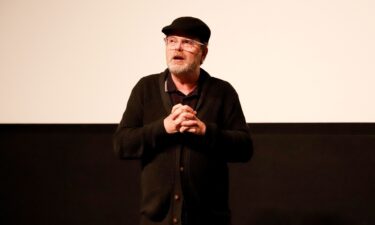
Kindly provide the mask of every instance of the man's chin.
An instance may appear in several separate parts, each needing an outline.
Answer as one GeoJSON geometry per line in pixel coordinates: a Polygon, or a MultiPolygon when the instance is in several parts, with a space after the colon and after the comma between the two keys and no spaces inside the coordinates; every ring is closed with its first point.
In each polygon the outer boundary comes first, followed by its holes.
{"type": "Polygon", "coordinates": [[[169,70],[172,74],[177,75],[183,75],[187,73],[189,73],[190,70],[187,68],[180,67],[174,66],[169,66],[169,70]]]}

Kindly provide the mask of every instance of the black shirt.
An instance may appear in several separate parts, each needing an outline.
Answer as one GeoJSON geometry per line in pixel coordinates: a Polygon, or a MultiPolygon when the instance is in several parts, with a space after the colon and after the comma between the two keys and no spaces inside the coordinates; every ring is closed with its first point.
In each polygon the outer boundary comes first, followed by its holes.
{"type": "Polygon", "coordinates": [[[191,92],[187,95],[184,94],[180,91],[179,91],[174,83],[172,78],[170,74],[169,74],[166,81],[166,92],[169,93],[172,102],[172,106],[180,103],[183,105],[187,105],[194,109],[195,109],[197,103],[199,98],[200,92],[200,88],[202,81],[202,79],[198,79],[198,84],[196,88],[191,92]]]}

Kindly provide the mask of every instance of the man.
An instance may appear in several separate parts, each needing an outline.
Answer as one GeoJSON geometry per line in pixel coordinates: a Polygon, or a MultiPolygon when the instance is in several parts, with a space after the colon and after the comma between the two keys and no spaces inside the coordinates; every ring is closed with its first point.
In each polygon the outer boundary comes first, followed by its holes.
{"type": "Polygon", "coordinates": [[[247,162],[252,156],[252,143],[237,93],[229,83],[211,76],[200,67],[207,55],[209,38],[211,33],[209,27],[199,19],[191,17],[181,17],[174,20],[171,25],[165,27],[161,30],[166,36],[166,59],[168,67],[164,72],[144,77],[136,84],[132,91],[125,111],[114,137],[114,145],[115,151],[122,159],[140,159],[142,168],[141,183],[142,194],[141,207],[141,225],[165,225],[169,224],[196,225],[230,225],[230,211],[228,205],[228,162],[247,162]]]}

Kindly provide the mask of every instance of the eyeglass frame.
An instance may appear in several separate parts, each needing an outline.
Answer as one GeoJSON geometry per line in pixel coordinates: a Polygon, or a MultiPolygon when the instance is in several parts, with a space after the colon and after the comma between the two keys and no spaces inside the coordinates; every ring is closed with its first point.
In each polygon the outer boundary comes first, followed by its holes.
{"type": "MultiPolygon", "coordinates": [[[[207,44],[205,44],[196,40],[188,38],[182,38],[180,42],[180,45],[183,50],[190,52],[194,52],[196,45],[193,44],[196,44],[202,47],[203,46],[207,46],[207,44]],[[189,42],[191,42],[191,47],[187,47],[185,46],[189,46],[189,42]]],[[[164,41],[166,45],[167,48],[173,50],[177,49],[178,43],[177,39],[178,40],[177,36],[166,36],[164,39],[164,41]],[[176,43],[174,43],[171,47],[171,43],[167,40],[171,38],[172,38],[176,39],[176,43]]]]}

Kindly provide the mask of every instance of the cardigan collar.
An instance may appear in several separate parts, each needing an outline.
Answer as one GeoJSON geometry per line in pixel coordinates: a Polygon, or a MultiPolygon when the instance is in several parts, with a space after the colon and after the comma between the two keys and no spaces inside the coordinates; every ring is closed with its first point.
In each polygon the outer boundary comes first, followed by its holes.
{"type": "MultiPolygon", "coordinates": [[[[167,82],[168,77],[171,76],[169,70],[167,69],[160,73],[159,80],[160,92],[164,107],[168,113],[170,112],[173,106],[168,93],[169,88],[167,82]]],[[[199,90],[201,95],[200,97],[197,104],[197,110],[199,109],[200,105],[201,105],[207,91],[207,84],[210,77],[211,77],[206,71],[201,68],[198,83],[199,81],[198,88],[198,92],[199,90]]]]}

